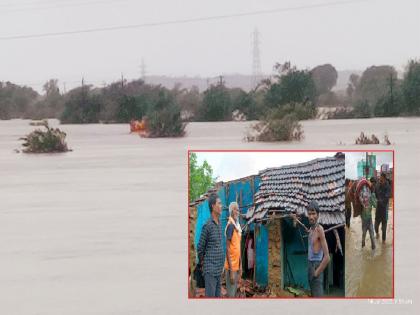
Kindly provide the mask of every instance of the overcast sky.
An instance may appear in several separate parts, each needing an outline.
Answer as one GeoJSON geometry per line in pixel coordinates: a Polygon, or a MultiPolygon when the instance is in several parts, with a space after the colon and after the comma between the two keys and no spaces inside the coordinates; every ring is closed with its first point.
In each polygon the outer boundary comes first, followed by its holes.
{"type": "Polygon", "coordinates": [[[218,177],[218,181],[228,181],[256,174],[260,171],[270,167],[276,167],[305,162],[318,158],[322,158],[330,156],[334,156],[337,152],[197,152],[197,159],[200,166],[205,159],[212,167],[214,176],[218,177]]]}
{"type": "Polygon", "coordinates": [[[178,1],[172,0],[139,1],[133,0],[0,0],[0,81],[8,81],[40,87],[48,78],[57,78],[69,86],[79,83],[84,75],[86,82],[98,85],[119,79],[122,72],[127,79],[139,78],[141,58],[145,59],[148,75],[193,76],[215,76],[221,74],[235,73],[250,74],[252,62],[251,45],[251,34],[256,26],[261,36],[260,50],[263,73],[270,73],[274,63],[288,60],[300,67],[310,68],[322,63],[331,63],[339,70],[351,69],[362,70],[371,65],[391,64],[402,70],[408,59],[420,56],[420,0],[356,0],[337,5],[333,0],[213,0],[209,1],[191,0],[178,1]],[[40,38],[6,39],[14,36],[74,31],[88,29],[201,18],[287,8],[295,9],[257,15],[208,20],[190,23],[176,24],[40,38]],[[324,3],[335,3],[323,7],[296,9],[324,3]]]}
{"type": "MultiPolygon", "coordinates": [[[[366,153],[360,152],[346,152],[345,157],[345,172],[346,178],[353,179],[357,179],[357,163],[362,160],[366,160],[366,153]]],[[[392,152],[376,152],[376,164],[378,172],[382,164],[387,164],[391,167],[393,167],[393,156],[392,152]]]]}

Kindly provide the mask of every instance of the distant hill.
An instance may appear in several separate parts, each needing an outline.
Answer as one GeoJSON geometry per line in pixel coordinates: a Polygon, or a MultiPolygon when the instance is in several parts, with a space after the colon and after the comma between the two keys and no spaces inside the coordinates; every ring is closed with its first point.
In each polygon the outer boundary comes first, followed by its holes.
{"type": "MultiPolygon", "coordinates": [[[[200,91],[206,90],[211,84],[215,84],[219,81],[219,77],[202,77],[198,76],[194,77],[190,77],[184,76],[180,77],[158,76],[146,76],[146,82],[152,84],[160,84],[163,86],[172,89],[176,84],[181,84],[181,87],[186,88],[190,88],[194,86],[198,87],[200,91]]],[[[251,90],[251,75],[233,74],[222,75],[226,86],[230,88],[234,88],[239,87],[246,91],[251,90]]],[[[269,76],[263,76],[264,78],[269,76]]]]}
{"type": "MultiPolygon", "coordinates": [[[[209,85],[218,83],[219,77],[213,77],[209,78],[197,76],[195,77],[190,77],[184,76],[178,77],[162,76],[152,75],[146,77],[146,82],[152,84],[159,84],[170,89],[180,83],[182,88],[189,88],[196,86],[201,91],[205,91],[209,85]]],[[[251,75],[237,74],[227,74],[222,76],[227,87],[232,88],[238,87],[246,91],[251,91],[251,82],[252,78],[251,75]]],[[[341,71],[338,71],[338,75],[337,84],[334,88],[334,90],[345,90],[347,87],[348,80],[351,74],[354,73],[361,75],[362,71],[358,70],[345,70],[341,71]]],[[[269,78],[269,75],[263,75],[262,78],[269,78]]]]}

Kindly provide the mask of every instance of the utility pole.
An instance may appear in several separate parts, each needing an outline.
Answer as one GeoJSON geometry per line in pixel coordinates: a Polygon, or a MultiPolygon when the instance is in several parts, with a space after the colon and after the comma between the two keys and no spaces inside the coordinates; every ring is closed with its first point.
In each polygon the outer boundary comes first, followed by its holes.
{"type": "Polygon", "coordinates": [[[124,77],[122,72],[121,75],[121,88],[124,88],[124,77]]]}
{"type": "Polygon", "coordinates": [[[223,75],[219,75],[219,80],[218,85],[222,86],[223,84],[224,86],[224,82],[225,83],[223,79],[223,75]]]}
{"type": "Polygon", "coordinates": [[[84,84],[84,77],[82,75],[82,82],[81,83],[83,88],[84,84]]]}

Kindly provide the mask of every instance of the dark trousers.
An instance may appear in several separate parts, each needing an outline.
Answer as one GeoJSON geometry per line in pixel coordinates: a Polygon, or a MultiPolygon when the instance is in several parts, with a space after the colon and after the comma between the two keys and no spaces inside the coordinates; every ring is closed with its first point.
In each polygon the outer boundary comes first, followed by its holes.
{"type": "Polygon", "coordinates": [[[346,208],[345,211],[346,225],[349,229],[350,228],[351,212],[351,208],[346,208]]]}
{"type": "Polygon", "coordinates": [[[207,272],[204,276],[205,282],[205,296],[208,297],[221,297],[221,274],[217,276],[214,276],[208,273],[207,272]]]}
{"type": "Polygon", "coordinates": [[[311,296],[314,297],[321,297],[324,295],[323,290],[323,271],[318,277],[314,277],[314,273],[316,269],[317,269],[321,262],[319,261],[308,261],[308,280],[311,292],[311,296]]]}
{"type": "Polygon", "coordinates": [[[373,228],[372,218],[364,219],[362,217],[362,247],[366,246],[365,245],[365,240],[367,232],[368,230],[370,235],[371,245],[372,249],[375,249],[375,244],[373,228]]]}
{"type": "Polygon", "coordinates": [[[386,239],[386,232],[387,224],[386,213],[386,209],[383,211],[378,211],[376,212],[375,221],[375,232],[378,236],[379,230],[379,226],[381,223],[382,235],[382,240],[385,241],[386,239]]]}

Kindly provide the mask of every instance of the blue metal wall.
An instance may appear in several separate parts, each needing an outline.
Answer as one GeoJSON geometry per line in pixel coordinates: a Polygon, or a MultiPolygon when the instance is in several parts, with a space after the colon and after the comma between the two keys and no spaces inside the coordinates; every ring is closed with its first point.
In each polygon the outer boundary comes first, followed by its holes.
{"type": "MultiPolygon", "coordinates": [[[[259,187],[260,180],[259,176],[254,176],[241,180],[237,180],[225,183],[221,189],[219,189],[218,194],[221,200],[223,207],[222,215],[220,219],[221,223],[223,241],[224,251],[226,244],[224,233],[228,217],[229,216],[228,209],[229,204],[237,199],[238,203],[242,202],[241,213],[245,214],[253,203],[254,195],[257,191],[259,187]],[[255,182],[252,185],[251,181],[255,182]]],[[[195,235],[195,245],[197,248],[203,225],[210,219],[210,212],[207,200],[197,205],[197,219],[195,235]]],[[[241,225],[245,224],[245,222],[241,220],[241,225]]],[[[252,224],[251,229],[254,228],[252,224]]],[[[268,260],[267,265],[268,267],[268,260]]]]}
{"type": "Polygon", "coordinates": [[[259,224],[255,228],[255,248],[256,252],[255,267],[255,280],[258,285],[263,286],[267,286],[268,282],[268,230],[265,225],[259,224]]]}
{"type": "Polygon", "coordinates": [[[285,286],[292,285],[302,287],[309,290],[307,271],[307,245],[308,240],[307,237],[301,237],[306,234],[301,227],[294,228],[290,219],[284,219],[282,222],[283,250],[283,277],[285,286]]]}

